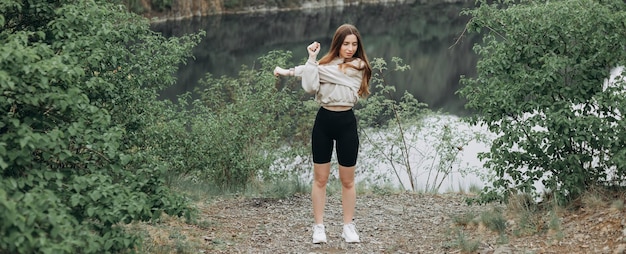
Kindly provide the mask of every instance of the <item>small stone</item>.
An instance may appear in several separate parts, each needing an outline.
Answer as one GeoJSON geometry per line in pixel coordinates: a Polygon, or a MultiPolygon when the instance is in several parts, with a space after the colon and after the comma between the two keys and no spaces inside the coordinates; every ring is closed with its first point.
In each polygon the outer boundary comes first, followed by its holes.
{"type": "Polygon", "coordinates": [[[494,250],[493,254],[513,254],[513,252],[510,247],[504,246],[500,246],[494,250]]]}
{"type": "Polygon", "coordinates": [[[517,224],[515,220],[512,219],[507,221],[507,225],[511,226],[515,226],[517,224]]]}
{"type": "Polygon", "coordinates": [[[403,215],[404,210],[402,206],[394,206],[386,208],[391,212],[395,214],[401,215],[402,213],[403,215]]]}

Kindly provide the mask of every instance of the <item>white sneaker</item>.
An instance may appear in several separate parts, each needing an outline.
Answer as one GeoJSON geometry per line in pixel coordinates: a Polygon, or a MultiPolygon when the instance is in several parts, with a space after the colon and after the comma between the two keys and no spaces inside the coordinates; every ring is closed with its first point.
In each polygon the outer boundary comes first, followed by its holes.
{"type": "Polygon", "coordinates": [[[325,226],[322,224],[317,224],[313,226],[313,242],[314,244],[323,243],[327,243],[327,240],[325,232],[325,226]]]}
{"type": "Polygon", "coordinates": [[[352,223],[348,223],[350,224],[344,224],[343,229],[342,237],[344,238],[347,243],[359,243],[360,241],[359,237],[356,230],[355,225],[352,223]]]}

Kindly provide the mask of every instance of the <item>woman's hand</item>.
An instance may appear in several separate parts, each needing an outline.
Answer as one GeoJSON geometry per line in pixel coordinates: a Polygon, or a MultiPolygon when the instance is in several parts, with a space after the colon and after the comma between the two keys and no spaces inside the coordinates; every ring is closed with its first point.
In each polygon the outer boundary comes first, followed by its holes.
{"type": "Polygon", "coordinates": [[[289,69],[284,69],[280,67],[276,66],[273,72],[275,76],[280,76],[278,75],[287,76],[293,76],[293,75],[289,69]]]}
{"type": "Polygon", "coordinates": [[[320,52],[321,46],[319,42],[314,42],[308,46],[307,49],[309,56],[310,59],[316,60],[316,58],[319,52],[320,52]]]}

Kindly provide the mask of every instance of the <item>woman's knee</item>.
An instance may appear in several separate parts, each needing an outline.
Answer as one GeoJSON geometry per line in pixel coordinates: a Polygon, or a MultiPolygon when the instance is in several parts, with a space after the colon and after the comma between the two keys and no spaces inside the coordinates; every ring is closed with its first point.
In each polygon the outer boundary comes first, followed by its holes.
{"type": "Polygon", "coordinates": [[[355,183],[354,178],[350,179],[341,179],[342,186],[345,188],[353,188],[355,183]]]}
{"type": "Polygon", "coordinates": [[[354,170],[350,168],[347,168],[342,170],[343,172],[340,173],[340,180],[344,188],[350,188],[354,187],[355,181],[355,179],[354,170]]]}
{"type": "Polygon", "coordinates": [[[318,187],[325,187],[328,181],[328,176],[319,176],[319,175],[314,177],[314,184],[318,187]]]}
{"type": "Polygon", "coordinates": [[[330,163],[326,163],[324,164],[314,164],[314,184],[319,187],[325,187],[328,181],[328,180],[330,173],[330,163]]]}

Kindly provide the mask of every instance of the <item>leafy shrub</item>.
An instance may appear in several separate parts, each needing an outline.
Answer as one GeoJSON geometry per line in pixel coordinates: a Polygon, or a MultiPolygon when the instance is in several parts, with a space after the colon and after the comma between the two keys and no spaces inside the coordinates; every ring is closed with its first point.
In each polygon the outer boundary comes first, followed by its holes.
{"type": "Polygon", "coordinates": [[[167,170],[157,158],[147,153],[146,140],[161,138],[147,135],[143,129],[152,124],[164,105],[156,100],[157,92],[175,81],[172,76],[178,65],[190,52],[199,39],[198,34],[181,38],[166,39],[150,32],[147,21],[105,1],[28,1],[27,5],[20,1],[8,0],[3,3],[0,16],[0,107],[6,110],[0,117],[0,253],[104,253],[130,250],[138,243],[136,237],[124,231],[120,224],[156,218],[163,212],[174,215],[190,214],[184,199],[164,187],[164,174],[167,170]]]}
{"type": "Polygon", "coordinates": [[[384,77],[390,71],[402,71],[409,70],[410,66],[403,64],[401,58],[395,57],[391,61],[396,65],[392,70],[388,70],[386,60],[379,58],[372,59],[373,76],[370,84],[374,87],[374,93],[365,100],[362,100],[356,113],[359,120],[360,132],[362,143],[361,158],[366,161],[370,159],[376,163],[382,163],[391,168],[391,174],[395,176],[404,189],[416,191],[422,187],[424,191],[437,192],[445,180],[456,170],[462,174],[478,170],[474,168],[460,169],[460,154],[463,148],[471,141],[479,141],[480,135],[474,131],[466,130],[460,125],[461,121],[442,114],[436,114],[427,108],[426,104],[420,102],[407,92],[399,99],[393,99],[391,95],[395,91],[395,87],[387,83],[384,77]],[[426,178],[426,186],[417,186],[416,182],[421,176],[426,178]]]}
{"type": "Polygon", "coordinates": [[[178,103],[170,105],[162,113],[156,124],[148,128],[147,132],[157,136],[161,135],[170,142],[154,139],[150,140],[151,152],[157,155],[167,155],[166,162],[172,176],[188,176],[199,181],[207,180],[224,190],[229,190],[245,188],[250,182],[258,177],[269,180],[282,175],[284,171],[278,172],[268,170],[279,154],[279,148],[287,145],[298,147],[308,142],[309,130],[314,112],[303,106],[303,93],[298,80],[288,79],[283,83],[271,74],[276,65],[287,66],[290,52],[273,51],[259,58],[260,68],[256,69],[243,66],[238,77],[223,77],[215,78],[209,73],[201,81],[197,92],[200,98],[190,102],[191,94],[180,96],[178,103]]]}
{"type": "Polygon", "coordinates": [[[485,36],[482,44],[475,45],[475,50],[481,57],[477,66],[477,77],[461,79],[465,86],[458,92],[468,100],[467,106],[477,111],[473,123],[485,124],[490,130],[498,135],[491,147],[491,151],[480,156],[486,161],[486,166],[494,170],[499,178],[482,195],[482,201],[506,199],[511,193],[523,192],[536,195],[536,184],[542,184],[548,191],[553,191],[561,203],[574,199],[592,185],[622,185],[626,180],[626,154],[623,148],[626,143],[626,124],[623,115],[626,110],[626,99],[623,95],[624,83],[603,86],[603,81],[608,78],[610,69],[626,63],[626,17],[622,1],[573,0],[569,1],[520,1],[519,5],[510,1],[498,1],[494,5],[482,0],[478,8],[465,13],[473,16],[467,27],[470,32],[484,32],[485,36]]]}
{"type": "MultiPolygon", "coordinates": [[[[410,189],[416,190],[413,174],[414,170],[411,169],[410,154],[414,147],[416,139],[410,139],[415,136],[409,134],[408,124],[417,125],[423,118],[427,112],[426,104],[421,103],[410,94],[406,92],[399,102],[389,97],[395,90],[395,86],[387,84],[384,76],[388,72],[386,60],[380,58],[376,58],[371,61],[373,73],[372,78],[370,82],[375,91],[370,97],[360,102],[360,108],[356,112],[361,130],[360,134],[363,138],[363,143],[374,147],[374,157],[379,157],[389,164],[400,182],[401,180],[399,175],[403,173],[407,173],[410,183],[410,189]]],[[[410,69],[410,66],[402,64],[401,58],[392,58],[395,65],[394,71],[404,71],[410,69]]]]}

